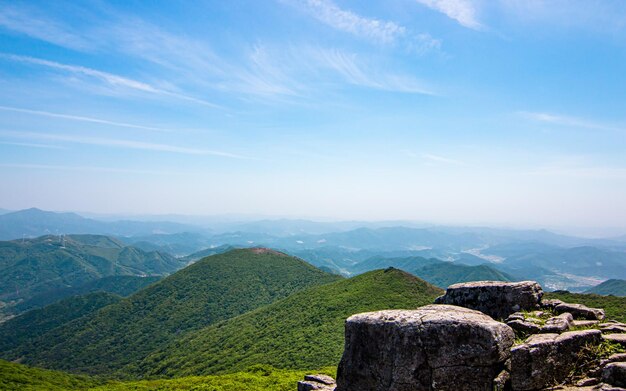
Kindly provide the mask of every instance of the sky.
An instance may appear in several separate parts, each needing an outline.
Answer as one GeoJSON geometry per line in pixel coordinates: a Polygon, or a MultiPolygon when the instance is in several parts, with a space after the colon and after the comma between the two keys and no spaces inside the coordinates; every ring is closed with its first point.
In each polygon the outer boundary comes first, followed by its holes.
{"type": "Polygon", "coordinates": [[[0,208],[16,210],[29,207],[102,213],[215,215],[232,213],[287,217],[377,220],[402,219],[437,223],[573,229],[626,229],[626,3],[622,0],[428,0],[104,1],[0,1],[0,208]]]}

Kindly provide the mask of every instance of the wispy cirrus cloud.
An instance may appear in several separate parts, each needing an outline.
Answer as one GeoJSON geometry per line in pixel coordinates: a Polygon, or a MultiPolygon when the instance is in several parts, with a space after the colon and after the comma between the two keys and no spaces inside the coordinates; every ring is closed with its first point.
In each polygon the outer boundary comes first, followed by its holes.
{"type": "Polygon", "coordinates": [[[64,134],[55,134],[31,132],[0,131],[0,136],[25,139],[55,141],[89,145],[119,148],[173,153],[191,155],[210,155],[229,158],[240,159],[253,159],[245,156],[222,151],[196,148],[183,147],[166,144],[162,144],[122,139],[117,139],[79,136],[64,134]]]}
{"type": "Polygon", "coordinates": [[[114,87],[119,87],[150,94],[165,96],[195,103],[214,108],[222,108],[221,106],[207,101],[183,94],[162,89],[151,84],[114,74],[82,66],[61,63],[33,57],[16,55],[14,54],[0,53],[0,57],[13,61],[42,66],[66,72],[75,75],[91,77],[114,87]]]}
{"type": "Polygon", "coordinates": [[[56,145],[46,144],[32,143],[14,142],[4,141],[0,141],[0,144],[5,145],[19,146],[23,147],[34,148],[55,149],[65,149],[64,147],[56,145]]]}
{"type": "Polygon", "coordinates": [[[84,166],[51,165],[45,164],[28,164],[6,163],[0,163],[0,167],[4,168],[21,169],[26,169],[30,170],[34,169],[45,170],[68,171],[91,172],[101,172],[116,173],[148,175],[184,175],[188,174],[183,172],[167,171],[155,170],[133,169],[110,167],[84,166]]]}
{"type": "Polygon", "coordinates": [[[319,21],[337,30],[345,32],[366,40],[381,44],[396,44],[400,42],[404,43],[406,47],[420,53],[435,49],[441,48],[441,41],[432,37],[428,33],[413,34],[406,27],[391,21],[387,21],[363,16],[352,11],[341,8],[331,0],[283,0],[287,3],[298,7],[304,10],[310,15],[319,21]]]}
{"type": "Polygon", "coordinates": [[[483,29],[485,27],[478,21],[477,14],[477,10],[475,4],[472,0],[415,0],[418,2],[434,10],[442,13],[456,21],[461,25],[470,29],[479,30],[483,29]]]}
{"type": "Polygon", "coordinates": [[[367,18],[350,11],[342,9],[330,0],[305,0],[301,4],[311,15],[320,21],[338,30],[350,33],[354,35],[378,42],[390,43],[407,34],[406,28],[390,21],[385,21],[371,18],[367,18]]]}
{"type": "Polygon", "coordinates": [[[90,117],[81,116],[64,114],[45,111],[20,108],[5,106],[0,106],[0,110],[47,117],[65,119],[75,121],[94,123],[129,128],[146,130],[161,131],[165,132],[170,131],[167,129],[156,127],[125,123],[90,117]]]}
{"type": "Polygon", "coordinates": [[[309,50],[311,58],[310,62],[317,63],[320,67],[330,69],[343,77],[348,83],[359,86],[388,91],[423,94],[428,95],[435,95],[432,89],[423,82],[409,75],[397,74],[376,71],[365,67],[357,54],[334,49],[325,49],[318,48],[309,50]]]}
{"type": "Polygon", "coordinates": [[[525,118],[535,121],[553,124],[557,125],[592,129],[608,131],[626,131],[626,127],[621,127],[609,125],[605,123],[574,117],[541,112],[527,112],[523,111],[518,113],[525,118]]]}
{"type": "Polygon", "coordinates": [[[76,50],[89,50],[93,47],[93,43],[73,31],[66,25],[58,22],[42,14],[35,9],[23,5],[19,7],[13,5],[8,2],[0,3],[0,27],[44,41],[60,46],[76,50]]]}
{"type": "Polygon", "coordinates": [[[426,160],[430,162],[438,163],[442,163],[450,165],[462,165],[466,164],[461,161],[438,155],[430,154],[422,154],[421,157],[426,160]]]}

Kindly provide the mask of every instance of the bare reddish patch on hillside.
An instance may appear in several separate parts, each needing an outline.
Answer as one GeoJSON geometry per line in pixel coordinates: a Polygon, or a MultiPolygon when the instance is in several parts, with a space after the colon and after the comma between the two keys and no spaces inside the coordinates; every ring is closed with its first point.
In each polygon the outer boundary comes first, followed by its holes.
{"type": "Polygon", "coordinates": [[[255,254],[269,254],[283,256],[287,256],[287,255],[281,252],[267,248],[257,247],[259,248],[251,248],[250,251],[255,254]]]}

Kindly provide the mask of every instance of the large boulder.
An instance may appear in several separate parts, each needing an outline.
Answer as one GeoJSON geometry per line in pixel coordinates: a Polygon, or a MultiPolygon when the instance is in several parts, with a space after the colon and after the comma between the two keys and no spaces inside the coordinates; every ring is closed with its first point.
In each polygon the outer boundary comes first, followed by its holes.
{"type": "Polygon", "coordinates": [[[521,391],[540,390],[562,382],[568,378],[579,362],[579,352],[587,345],[599,344],[602,339],[600,330],[568,331],[562,334],[536,334],[527,339],[525,343],[514,347],[511,351],[511,383],[514,391],[521,391]]]}
{"type": "Polygon", "coordinates": [[[490,316],[495,319],[505,319],[510,315],[520,310],[533,310],[539,308],[539,304],[543,295],[543,291],[540,285],[534,281],[512,282],[488,281],[472,282],[455,284],[448,287],[444,296],[438,297],[435,302],[438,304],[449,304],[468,308],[480,311],[490,316]]]}
{"type": "Polygon", "coordinates": [[[449,305],[430,305],[413,310],[389,310],[353,315],[345,323],[345,350],[338,369],[337,391],[366,391],[477,390],[493,390],[496,378],[503,379],[501,374],[510,355],[510,349],[514,341],[514,333],[511,328],[477,311],[449,305]]]}

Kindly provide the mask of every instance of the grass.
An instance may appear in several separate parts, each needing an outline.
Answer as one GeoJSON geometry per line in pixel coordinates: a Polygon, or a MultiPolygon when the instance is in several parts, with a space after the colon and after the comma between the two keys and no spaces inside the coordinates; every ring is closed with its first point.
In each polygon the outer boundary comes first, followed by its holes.
{"type": "Polygon", "coordinates": [[[297,370],[281,370],[266,366],[254,366],[244,371],[224,375],[187,377],[172,379],[133,381],[111,381],[88,376],[72,375],[63,372],[39,369],[0,360],[0,389],[4,391],[111,391],[180,391],[184,390],[211,391],[292,391],[296,389],[297,381],[302,380],[305,374],[314,373],[322,373],[335,377],[336,367],[328,367],[314,372],[297,370]]]}

